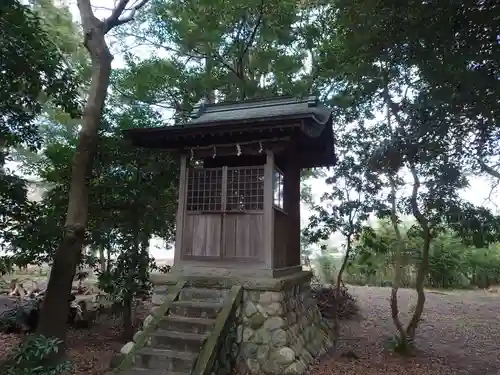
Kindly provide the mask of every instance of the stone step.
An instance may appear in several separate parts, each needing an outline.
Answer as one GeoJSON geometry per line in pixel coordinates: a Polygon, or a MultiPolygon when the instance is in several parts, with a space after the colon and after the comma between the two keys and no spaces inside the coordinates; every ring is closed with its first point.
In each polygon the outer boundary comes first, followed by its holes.
{"type": "Polygon", "coordinates": [[[236,282],[232,281],[218,277],[210,277],[202,276],[204,277],[193,278],[189,278],[186,282],[186,287],[206,288],[223,289],[229,290],[236,282]]]}
{"type": "Polygon", "coordinates": [[[139,368],[157,370],[162,370],[168,372],[185,372],[190,373],[193,367],[198,354],[199,353],[184,352],[172,350],[146,347],[139,350],[136,357],[135,365],[139,368]]]}
{"type": "Polygon", "coordinates": [[[166,349],[185,352],[199,353],[202,346],[209,334],[197,334],[193,333],[163,330],[157,330],[150,335],[152,339],[151,346],[158,349],[166,349]]]}
{"type": "Polygon", "coordinates": [[[122,375],[190,375],[190,372],[187,371],[183,372],[174,372],[164,369],[150,369],[137,367],[133,367],[119,374],[122,375]]]}
{"type": "Polygon", "coordinates": [[[220,302],[224,301],[229,292],[227,289],[204,288],[188,287],[189,288],[184,288],[181,292],[179,296],[179,300],[194,300],[220,302]]]}
{"type": "Polygon", "coordinates": [[[171,315],[174,315],[187,317],[200,318],[215,319],[217,316],[223,305],[223,303],[219,302],[211,302],[188,300],[179,300],[174,302],[170,312],[171,315]]]}
{"type": "Polygon", "coordinates": [[[182,316],[172,315],[168,315],[161,320],[159,324],[160,329],[182,332],[189,332],[201,334],[207,333],[211,332],[215,323],[214,319],[197,318],[193,318],[182,316]]]}

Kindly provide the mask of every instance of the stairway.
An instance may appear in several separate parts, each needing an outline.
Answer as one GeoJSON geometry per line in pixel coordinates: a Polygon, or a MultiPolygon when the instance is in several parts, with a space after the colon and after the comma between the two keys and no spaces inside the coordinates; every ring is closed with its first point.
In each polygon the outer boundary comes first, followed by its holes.
{"type": "Polygon", "coordinates": [[[134,366],[124,373],[128,375],[189,375],[195,364],[202,346],[214,327],[216,318],[223,305],[225,299],[230,291],[223,289],[206,289],[187,286],[181,290],[178,300],[174,302],[172,307],[168,313],[160,322],[158,328],[151,334],[151,343],[137,352],[134,366]]]}

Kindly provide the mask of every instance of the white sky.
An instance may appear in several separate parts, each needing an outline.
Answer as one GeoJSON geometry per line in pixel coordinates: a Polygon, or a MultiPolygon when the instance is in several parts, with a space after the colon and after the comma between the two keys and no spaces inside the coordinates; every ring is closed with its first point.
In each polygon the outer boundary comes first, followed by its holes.
{"type": "MultiPolygon", "coordinates": [[[[492,202],[486,202],[490,193],[491,183],[488,179],[475,177],[470,179],[470,188],[462,192],[462,197],[476,205],[484,205],[493,209],[498,212],[500,207],[500,197],[498,193],[492,196],[492,202]]],[[[173,250],[168,250],[165,245],[164,241],[157,239],[151,240],[151,252],[152,256],[158,259],[169,258],[173,258],[173,250]]],[[[100,6],[94,10],[95,14],[98,18],[103,18],[108,16],[111,12],[103,8],[113,8],[115,2],[112,0],[94,0],[91,4],[100,6]]],[[[313,196],[318,203],[322,194],[328,190],[328,186],[323,179],[320,180],[316,179],[309,182],[312,188],[313,196]]],[[[69,5],[75,21],[80,22],[80,17],[75,0],[66,1],[62,0],[61,2],[69,5]]],[[[134,49],[134,53],[141,57],[146,58],[153,54],[157,54],[159,51],[142,49],[134,49]]],[[[121,54],[115,52],[115,58],[113,62],[113,68],[122,67],[124,63],[121,54]]],[[[302,212],[302,224],[306,224],[311,212],[303,205],[302,212]]],[[[338,235],[333,235],[330,243],[334,246],[339,246],[342,242],[342,236],[338,235]]]]}

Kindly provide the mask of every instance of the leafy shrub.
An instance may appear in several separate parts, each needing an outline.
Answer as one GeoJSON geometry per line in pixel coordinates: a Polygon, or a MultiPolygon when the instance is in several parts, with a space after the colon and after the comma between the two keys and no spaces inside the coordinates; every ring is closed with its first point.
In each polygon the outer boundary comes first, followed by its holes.
{"type": "Polygon", "coordinates": [[[59,375],[71,369],[70,363],[65,361],[53,364],[49,361],[51,357],[57,354],[61,341],[55,338],[48,338],[41,335],[34,335],[28,337],[23,343],[14,349],[14,350],[0,366],[0,373],[7,375],[59,375]]]}

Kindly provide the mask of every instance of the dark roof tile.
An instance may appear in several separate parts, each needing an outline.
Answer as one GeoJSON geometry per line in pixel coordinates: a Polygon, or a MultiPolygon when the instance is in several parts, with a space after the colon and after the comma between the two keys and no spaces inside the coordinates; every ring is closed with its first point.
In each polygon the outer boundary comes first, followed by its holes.
{"type": "Polygon", "coordinates": [[[296,117],[297,118],[312,118],[319,124],[323,125],[329,120],[332,112],[329,108],[319,103],[316,97],[310,96],[311,97],[299,98],[287,97],[268,99],[250,100],[232,103],[202,104],[194,110],[190,120],[185,126],[189,126],[208,125],[212,123],[239,122],[254,120],[254,121],[296,117]]]}

